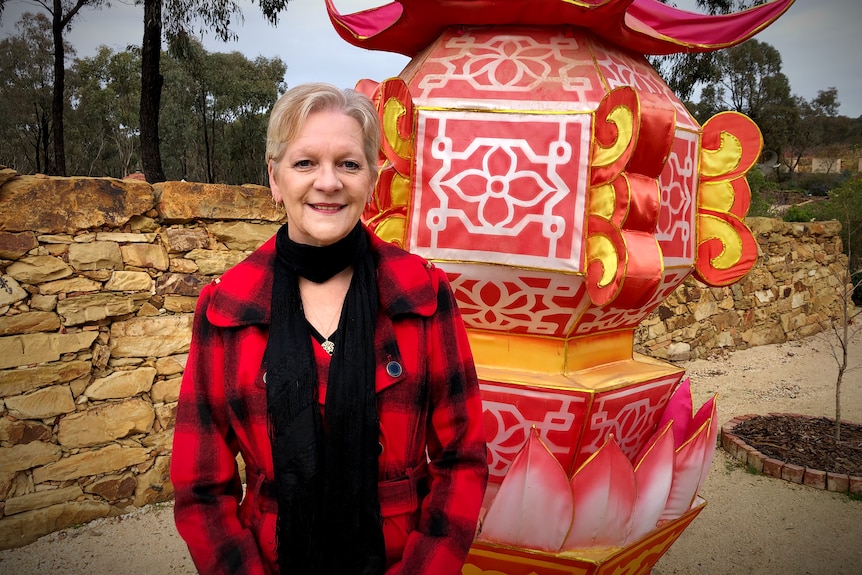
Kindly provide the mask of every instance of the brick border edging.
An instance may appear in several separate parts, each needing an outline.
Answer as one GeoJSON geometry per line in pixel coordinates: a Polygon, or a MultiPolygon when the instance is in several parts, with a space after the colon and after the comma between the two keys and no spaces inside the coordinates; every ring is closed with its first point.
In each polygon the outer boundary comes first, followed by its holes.
{"type": "MultiPolygon", "coordinates": [[[[798,484],[829,491],[843,493],[862,494],[862,477],[845,474],[838,474],[791,464],[767,456],[748,444],[742,439],[733,433],[735,426],[740,423],[761,416],[757,414],[748,414],[735,417],[722,426],[720,435],[722,448],[735,459],[761,473],[765,475],[798,484]]],[[[815,418],[814,416],[790,413],[770,413],[766,415],[806,418],[815,418]]]]}

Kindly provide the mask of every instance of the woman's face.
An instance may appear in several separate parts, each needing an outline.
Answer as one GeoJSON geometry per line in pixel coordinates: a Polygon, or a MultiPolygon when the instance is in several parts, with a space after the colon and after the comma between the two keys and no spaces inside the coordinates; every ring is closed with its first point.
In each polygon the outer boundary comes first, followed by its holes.
{"type": "Polygon", "coordinates": [[[366,203],[370,200],[375,180],[375,167],[368,164],[365,158],[361,126],[356,120],[339,111],[323,111],[310,114],[295,140],[287,146],[284,155],[276,167],[271,161],[268,168],[273,199],[284,204],[289,224],[289,236],[294,242],[316,246],[330,245],[344,238],[354,227],[358,221],[366,203]]]}

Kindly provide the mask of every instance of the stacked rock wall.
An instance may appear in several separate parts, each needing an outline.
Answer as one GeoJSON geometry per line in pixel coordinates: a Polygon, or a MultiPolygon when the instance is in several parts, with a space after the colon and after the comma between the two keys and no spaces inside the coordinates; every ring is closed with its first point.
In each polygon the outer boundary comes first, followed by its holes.
{"type": "MultiPolygon", "coordinates": [[[[273,208],[268,188],[171,182],[151,186],[143,182],[109,179],[19,176],[0,169],[0,549],[26,544],[49,532],[173,497],[168,472],[177,396],[191,336],[192,314],[200,289],[274,234],[282,216],[273,208]]],[[[689,279],[644,322],[636,337],[638,351],[670,360],[704,356],[719,348],[731,350],[811,335],[829,323],[837,298],[838,278],[844,264],[836,223],[791,224],[755,218],[750,221],[763,251],[757,267],[740,283],[727,288],[706,288],[689,279]]]]}

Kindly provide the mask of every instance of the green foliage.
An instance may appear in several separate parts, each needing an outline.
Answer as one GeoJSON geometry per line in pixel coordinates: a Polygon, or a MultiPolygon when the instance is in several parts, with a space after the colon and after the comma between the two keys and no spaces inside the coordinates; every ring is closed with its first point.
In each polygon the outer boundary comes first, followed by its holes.
{"type": "Polygon", "coordinates": [[[817,219],[816,212],[807,206],[792,205],[784,214],[782,219],[786,222],[809,222],[817,219]]]}
{"type": "MultiPolygon", "coordinates": [[[[199,42],[189,41],[190,52],[179,58],[165,53],[162,58],[165,83],[161,109],[161,149],[167,178],[238,184],[249,183],[268,184],[264,161],[265,134],[269,111],[285,88],[283,79],[286,67],[282,59],[260,57],[250,60],[238,52],[227,54],[206,52],[199,42]]],[[[66,160],[69,172],[77,175],[122,177],[141,168],[139,109],[141,97],[141,51],[135,48],[118,52],[103,46],[94,57],[73,60],[66,73],[66,160]]],[[[24,173],[44,172],[50,155],[52,76],[51,23],[44,15],[31,15],[18,24],[18,35],[0,40],[0,78],[0,101],[9,104],[0,115],[0,163],[24,173]]]]}
{"type": "Polygon", "coordinates": [[[828,196],[831,191],[840,186],[843,181],[847,178],[847,175],[842,173],[805,173],[799,175],[793,183],[793,187],[810,196],[823,197],[828,196]]]}
{"type": "Polygon", "coordinates": [[[768,181],[766,177],[762,171],[755,167],[746,174],[746,178],[751,192],[751,202],[747,215],[753,217],[766,217],[771,216],[770,211],[771,203],[766,195],[774,190],[774,184],[768,181]]]}

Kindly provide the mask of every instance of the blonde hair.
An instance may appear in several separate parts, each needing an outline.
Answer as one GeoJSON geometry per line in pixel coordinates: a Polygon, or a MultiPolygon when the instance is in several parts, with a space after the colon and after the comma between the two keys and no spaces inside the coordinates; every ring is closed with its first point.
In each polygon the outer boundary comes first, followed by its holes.
{"type": "Polygon", "coordinates": [[[356,120],[362,128],[364,152],[369,169],[376,175],[380,142],[380,126],[376,110],[370,99],[364,95],[351,89],[341,89],[326,83],[306,83],[290,89],[280,97],[271,111],[267,130],[266,149],[266,164],[277,166],[284,154],[286,147],[295,139],[310,115],[317,112],[330,111],[340,112],[356,120]]]}

